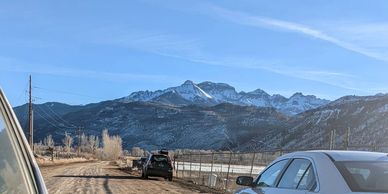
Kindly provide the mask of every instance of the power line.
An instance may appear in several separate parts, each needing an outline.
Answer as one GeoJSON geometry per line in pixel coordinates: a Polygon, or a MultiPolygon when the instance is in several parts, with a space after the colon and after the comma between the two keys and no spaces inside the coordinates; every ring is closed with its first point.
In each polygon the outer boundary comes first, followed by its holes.
{"type": "MultiPolygon", "coordinates": [[[[76,127],[76,125],[75,125],[70,122],[65,120],[49,106],[45,102],[44,106],[48,108],[47,109],[53,114],[49,114],[41,107],[39,106],[41,105],[37,105],[38,108],[47,115],[55,122],[61,123],[62,124],[67,125],[71,127],[76,127]],[[52,117],[53,116],[55,117],[52,117]]],[[[43,98],[35,97],[41,100],[43,98]]]]}
{"type": "MultiPolygon", "coordinates": [[[[39,110],[40,110],[46,115],[51,118],[54,122],[60,123],[64,125],[68,125],[65,127],[68,127],[75,128],[76,126],[68,121],[65,120],[59,116],[59,114],[54,111],[51,107],[46,104],[44,104],[51,113],[52,113],[54,114],[49,114],[42,108],[44,107],[36,106],[39,110]],[[55,117],[52,117],[53,116],[55,117]]],[[[38,98],[41,99],[43,98],[38,98]]]]}
{"type": "Polygon", "coordinates": [[[64,127],[58,126],[50,121],[38,112],[36,112],[38,115],[52,126],[55,128],[63,130],[71,129],[75,129],[78,127],[64,127]]]}
{"type": "Polygon", "coordinates": [[[52,89],[43,88],[38,86],[34,86],[34,88],[50,92],[59,93],[71,95],[84,97],[89,98],[96,99],[100,99],[103,97],[97,97],[83,94],[67,91],[52,89]]]}
{"type": "Polygon", "coordinates": [[[45,105],[49,110],[49,111],[53,113],[54,115],[55,116],[62,121],[66,123],[64,124],[68,124],[67,125],[75,127],[75,125],[65,120],[54,111],[51,107],[46,104],[45,105]]]}
{"type": "MultiPolygon", "coordinates": [[[[34,106],[41,111],[33,111],[48,123],[55,128],[60,129],[74,129],[78,128],[78,130],[82,129],[81,127],[77,127],[73,124],[65,120],[50,107],[46,104],[45,105],[47,108],[52,114],[48,114],[44,109],[44,108],[40,106],[34,106]],[[58,126],[57,124],[64,125],[62,126],[58,126]]],[[[31,124],[32,120],[31,118],[32,110],[32,101],[41,100],[42,98],[36,96],[32,96],[31,93],[32,88],[36,89],[40,89],[48,91],[53,91],[59,93],[65,93],[73,95],[81,96],[91,98],[95,98],[95,97],[69,92],[56,90],[52,90],[39,87],[35,86],[32,86],[31,80],[31,76],[30,75],[29,82],[29,91],[23,90],[26,97],[28,92],[29,96],[29,111],[30,117],[29,125],[30,131],[29,135],[32,136],[31,128],[32,128],[31,124]]],[[[23,113],[23,118],[25,118],[25,116],[23,113]]],[[[19,101],[21,96],[20,94],[19,99],[19,101]]]]}
{"type": "Polygon", "coordinates": [[[25,86],[24,86],[22,91],[17,98],[17,101],[16,99],[15,104],[19,104],[21,100],[21,98],[23,95],[24,93],[25,100],[27,103],[26,96],[28,95],[25,95],[29,92],[27,90],[28,86],[28,82],[27,81],[25,86]]]}
{"type": "Polygon", "coordinates": [[[54,127],[58,129],[70,129],[66,127],[60,127],[54,124],[50,121],[47,119],[42,115],[38,112],[35,113],[37,114],[43,119],[47,122],[54,127]]]}
{"type": "Polygon", "coordinates": [[[54,123],[59,123],[64,124],[60,122],[59,122],[55,119],[53,118],[45,111],[39,106],[36,106],[39,110],[47,116],[47,119],[51,119],[54,123]]]}
{"type": "Polygon", "coordinates": [[[46,118],[49,118],[56,123],[60,123],[64,125],[65,125],[65,127],[72,128],[75,126],[67,126],[62,122],[59,121],[49,115],[44,109],[39,106],[34,106],[36,107],[46,115],[49,116],[46,118]]]}

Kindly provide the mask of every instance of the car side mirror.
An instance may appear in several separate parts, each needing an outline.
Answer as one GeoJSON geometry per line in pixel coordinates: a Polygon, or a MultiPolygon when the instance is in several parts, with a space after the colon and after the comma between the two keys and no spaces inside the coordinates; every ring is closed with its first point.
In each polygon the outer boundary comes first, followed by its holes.
{"type": "Polygon", "coordinates": [[[237,185],[248,186],[252,186],[253,184],[253,178],[249,176],[239,176],[238,178],[237,176],[236,183],[237,185]]]}

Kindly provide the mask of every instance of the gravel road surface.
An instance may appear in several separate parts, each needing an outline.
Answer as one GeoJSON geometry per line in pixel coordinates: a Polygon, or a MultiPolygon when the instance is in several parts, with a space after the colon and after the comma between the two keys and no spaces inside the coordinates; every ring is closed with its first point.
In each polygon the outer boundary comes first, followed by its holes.
{"type": "Polygon", "coordinates": [[[102,160],[97,162],[80,163],[58,166],[42,167],[41,169],[49,194],[58,194],[69,193],[73,194],[78,193],[92,194],[97,193],[159,193],[204,193],[194,188],[180,186],[179,182],[171,182],[167,181],[162,178],[151,178],[148,180],[142,180],[139,176],[126,173],[118,169],[118,167],[102,160]]]}

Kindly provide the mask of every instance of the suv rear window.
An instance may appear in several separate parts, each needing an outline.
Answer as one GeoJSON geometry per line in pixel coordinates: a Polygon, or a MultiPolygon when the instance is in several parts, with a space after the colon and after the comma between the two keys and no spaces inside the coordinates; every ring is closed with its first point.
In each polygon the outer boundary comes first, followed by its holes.
{"type": "Polygon", "coordinates": [[[167,156],[161,155],[154,155],[151,160],[151,161],[160,162],[168,162],[169,161],[167,156]]]}
{"type": "Polygon", "coordinates": [[[345,162],[336,162],[336,165],[342,175],[353,192],[388,192],[388,161],[370,161],[366,162],[350,161],[345,162]]]}

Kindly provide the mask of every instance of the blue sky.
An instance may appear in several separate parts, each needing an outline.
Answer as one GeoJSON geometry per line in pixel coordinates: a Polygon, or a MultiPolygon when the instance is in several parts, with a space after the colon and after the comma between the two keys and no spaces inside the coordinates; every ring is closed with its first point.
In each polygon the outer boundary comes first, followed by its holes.
{"type": "Polygon", "coordinates": [[[28,75],[32,74],[33,78],[35,102],[57,101],[73,104],[83,104],[122,97],[138,90],[156,90],[178,85],[186,80],[223,82],[232,85],[239,91],[249,91],[260,88],[271,94],[279,93],[288,97],[297,91],[333,100],[344,95],[371,95],[388,92],[388,17],[388,1],[360,1],[354,0],[344,1],[303,1],[299,0],[279,1],[270,0],[266,1],[248,0],[234,1],[174,1],[170,0],[156,1],[110,1],[109,2],[97,1],[4,1],[0,2],[0,84],[14,106],[25,103],[28,75]]]}

